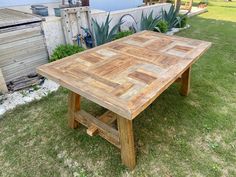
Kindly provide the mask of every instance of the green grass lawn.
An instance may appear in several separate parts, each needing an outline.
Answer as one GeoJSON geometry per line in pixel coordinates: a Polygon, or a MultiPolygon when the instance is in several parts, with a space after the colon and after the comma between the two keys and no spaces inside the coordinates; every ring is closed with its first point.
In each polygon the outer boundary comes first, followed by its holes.
{"type": "MultiPolygon", "coordinates": [[[[236,176],[236,3],[213,2],[208,8],[209,12],[190,19],[191,28],[177,35],[209,41],[213,43],[211,49],[193,66],[191,94],[187,97],[183,97],[178,94],[178,84],[173,85],[167,90],[147,109],[135,119],[134,124],[137,153],[137,165],[134,171],[130,172],[121,163],[119,150],[101,138],[87,136],[85,127],[74,130],[67,128],[67,90],[63,89],[31,104],[18,107],[4,115],[0,122],[0,176],[109,176],[171,176],[175,177],[190,176],[236,176]]],[[[84,109],[95,114],[103,113],[104,109],[84,99],[82,105],[84,109]]]]}

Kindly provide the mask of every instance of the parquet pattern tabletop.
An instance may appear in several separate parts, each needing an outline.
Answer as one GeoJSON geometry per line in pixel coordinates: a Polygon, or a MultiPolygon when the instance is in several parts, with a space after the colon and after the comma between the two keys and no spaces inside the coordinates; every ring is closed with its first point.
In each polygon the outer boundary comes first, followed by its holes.
{"type": "Polygon", "coordinates": [[[71,56],[55,62],[44,65],[38,68],[38,72],[42,75],[57,82],[61,85],[82,96],[130,120],[134,118],[150,104],[166,89],[207,50],[212,43],[203,41],[173,36],[167,36],[159,33],[146,31],[135,34],[77,54],[71,56]]]}

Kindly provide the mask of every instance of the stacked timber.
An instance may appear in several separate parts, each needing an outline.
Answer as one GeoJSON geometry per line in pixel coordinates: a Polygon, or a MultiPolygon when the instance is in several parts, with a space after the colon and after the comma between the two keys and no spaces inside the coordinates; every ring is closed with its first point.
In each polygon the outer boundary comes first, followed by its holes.
{"type": "Polygon", "coordinates": [[[9,82],[7,85],[9,91],[16,91],[24,89],[38,85],[42,84],[44,80],[45,79],[41,76],[35,73],[33,73],[27,76],[23,76],[9,82]]]}

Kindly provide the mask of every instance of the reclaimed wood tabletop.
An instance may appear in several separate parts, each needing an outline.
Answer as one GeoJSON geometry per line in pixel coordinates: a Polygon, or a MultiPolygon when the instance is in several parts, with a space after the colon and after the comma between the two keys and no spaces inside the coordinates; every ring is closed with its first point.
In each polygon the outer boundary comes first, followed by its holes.
{"type": "Polygon", "coordinates": [[[181,94],[187,96],[190,89],[190,74],[192,65],[211,45],[211,43],[203,41],[173,36],[169,36],[155,32],[145,31],[135,34],[71,56],[55,62],[44,65],[38,68],[38,72],[42,75],[56,82],[70,90],[68,105],[68,123],[71,128],[77,128],[80,123],[87,127],[87,134],[91,136],[99,135],[120,149],[122,162],[131,169],[135,169],[136,161],[134,138],[132,120],[150,104],[165,90],[173,83],[177,81],[181,83],[181,94]],[[110,110],[99,117],[95,117],[80,109],[80,95],[110,110]]]}
{"type": "Polygon", "coordinates": [[[128,119],[133,119],[150,104],[165,90],[211,46],[210,42],[197,40],[174,36],[169,36],[154,32],[144,31],[119,40],[114,41],[104,45],[79,53],[58,61],[44,65],[38,68],[38,73],[55,81],[61,85],[86,98],[124,117],[128,119]]]}

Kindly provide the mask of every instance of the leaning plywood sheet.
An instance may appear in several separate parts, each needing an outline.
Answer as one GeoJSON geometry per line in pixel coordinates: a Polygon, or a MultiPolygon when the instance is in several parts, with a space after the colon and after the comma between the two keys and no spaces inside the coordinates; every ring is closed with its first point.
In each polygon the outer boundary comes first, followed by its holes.
{"type": "Polygon", "coordinates": [[[159,33],[145,31],[95,48],[66,58],[56,62],[39,67],[38,72],[43,75],[57,82],[61,85],[78,94],[128,119],[133,119],[158,97],[158,96],[174,82],[210,47],[211,43],[203,41],[173,36],[167,36],[159,33]]]}
{"type": "Polygon", "coordinates": [[[41,18],[34,15],[23,12],[18,11],[10,9],[0,9],[0,28],[11,26],[27,23],[38,22],[42,20],[41,18]]]}

